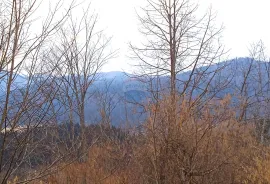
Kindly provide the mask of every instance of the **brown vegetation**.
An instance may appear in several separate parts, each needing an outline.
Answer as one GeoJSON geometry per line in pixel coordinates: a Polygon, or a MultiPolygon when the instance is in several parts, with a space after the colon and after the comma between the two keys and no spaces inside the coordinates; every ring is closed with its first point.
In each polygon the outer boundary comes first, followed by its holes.
{"type": "Polygon", "coordinates": [[[259,143],[255,135],[253,124],[244,124],[237,122],[235,116],[230,107],[230,99],[228,96],[226,99],[207,104],[200,108],[190,107],[184,99],[179,105],[179,111],[176,125],[168,122],[169,100],[161,101],[157,108],[156,104],[149,107],[151,114],[144,126],[143,131],[136,134],[129,133],[123,140],[113,139],[109,136],[106,136],[89,150],[88,158],[86,162],[81,163],[77,162],[69,165],[47,177],[42,180],[45,183],[139,183],[219,183],[269,183],[269,163],[270,161],[269,148],[259,143]],[[171,133],[168,134],[169,128],[171,133]]]}

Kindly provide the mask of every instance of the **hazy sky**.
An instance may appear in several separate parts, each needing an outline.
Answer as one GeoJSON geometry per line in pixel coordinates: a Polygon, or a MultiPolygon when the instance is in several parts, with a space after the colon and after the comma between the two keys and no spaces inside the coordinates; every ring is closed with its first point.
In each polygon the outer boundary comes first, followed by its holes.
{"type": "MultiPolygon", "coordinates": [[[[229,58],[235,57],[248,56],[248,49],[250,44],[261,39],[265,44],[266,47],[270,48],[270,26],[268,17],[269,17],[270,0],[198,0],[200,7],[200,11],[206,11],[210,5],[217,14],[217,24],[222,24],[226,27],[223,33],[223,42],[227,49],[230,49],[229,58]]],[[[140,36],[137,30],[138,28],[138,23],[135,10],[144,5],[147,0],[92,0],[92,7],[99,16],[99,26],[105,29],[107,36],[113,36],[112,45],[115,49],[119,49],[119,57],[111,61],[108,65],[104,67],[104,71],[120,71],[130,69],[129,63],[131,63],[127,57],[128,53],[128,48],[127,44],[129,41],[133,42],[137,42],[140,40],[140,36]]]]}

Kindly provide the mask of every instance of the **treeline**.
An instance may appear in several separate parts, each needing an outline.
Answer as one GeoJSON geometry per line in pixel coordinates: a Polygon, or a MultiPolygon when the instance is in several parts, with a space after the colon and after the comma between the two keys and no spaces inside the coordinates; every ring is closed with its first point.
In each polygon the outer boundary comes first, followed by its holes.
{"type": "Polygon", "coordinates": [[[198,6],[190,0],[147,0],[148,6],[142,8],[138,13],[140,23],[140,31],[144,38],[141,45],[130,44],[131,59],[135,59],[137,68],[133,78],[145,84],[148,96],[146,100],[132,101],[118,97],[116,93],[109,93],[112,84],[108,80],[102,91],[96,91],[93,84],[98,79],[103,66],[111,59],[117,56],[117,51],[110,49],[111,37],[106,36],[103,30],[98,29],[98,19],[91,6],[74,2],[68,4],[63,0],[51,5],[48,14],[40,21],[42,25],[34,33],[32,27],[35,23],[35,12],[40,10],[43,4],[30,0],[4,0],[0,5],[0,143],[0,179],[1,183],[188,183],[270,183],[269,166],[269,153],[270,123],[269,111],[270,67],[262,41],[250,46],[250,58],[243,66],[237,65],[231,66],[227,63],[214,65],[226,56],[227,52],[221,42],[222,27],[215,23],[215,15],[210,8],[202,17],[197,15],[198,6]],[[125,121],[117,127],[112,126],[112,111],[121,103],[127,107],[123,113],[125,121]],[[86,119],[89,114],[86,107],[94,97],[100,118],[92,120],[91,125],[87,124],[86,119]],[[74,14],[74,10],[83,6],[83,13],[81,17],[74,14]],[[143,119],[130,119],[131,114],[145,115],[143,119]],[[229,67],[238,67],[237,72],[227,73],[229,67]],[[237,83],[230,94],[225,90],[237,83]],[[21,75],[25,75],[25,80],[17,82],[21,75]],[[166,75],[166,81],[160,79],[166,75]],[[233,79],[233,75],[240,76],[233,79]]]}

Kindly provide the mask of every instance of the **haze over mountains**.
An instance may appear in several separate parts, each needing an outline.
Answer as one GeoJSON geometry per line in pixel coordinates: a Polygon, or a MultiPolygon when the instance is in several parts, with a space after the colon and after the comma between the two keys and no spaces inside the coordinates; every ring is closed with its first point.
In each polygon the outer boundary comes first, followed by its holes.
{"type": "MultiPolygon", "coordinates": [[[[138,104],[145,102],[151,98],[149,83],[141,81],[131,74],[118,71],[99,73],[99,77],[88,90],[88,94],[85,111],[86,115],[85,119],[88,124],[101,121],[102,114],[101,109],[107,111],[110,115],[110,121],[114,125],[121,125],[126,124],[129,122],[137,122],[138,124],[142,122],[146,116],[143,107],[139,107],[138,104]]],[[[203,70],[207,70],[206,77],[210,78],[214,77],[208,88],[208,93],[213,94],[215,98],[221,98],[228,94],[235,96],[238,94],[245,92],[251,101],[255,95],[257,99],[260,96],[269,96],[269,78],[270,64],[267,62],[257,61],[250,58],[238,58],[222,62],[212,65],[208,68],[204,67],[197,68],[198,71],[203,70]],[[243,83],[247,83],[248,89],[242,89],[243,83]],[[214,75],[214,71],[219,68],[221,69],[214,75]]],[[[27,82],[27,76],[17,75],[14,79],[12,90],[17,91],[21,91],[27,82]]],[[[189,77],[191,71],[187,71],[177,75],[177,79],[179,80],[178,88],[179,92],[189,77]]],[[[5,96],[6,86],[5,77],[1,77],[0,88],[0,93],[3,98],[5,96]]],[[[193,92],[193,96],[195,97],[200,94],[201,90],[199,89],[206,87],[204,81],[202,80],[193,92]]],[[[167,90],[169,77],[165,76],[159,76],[159,80],[165,90],[166,88],[167,90]]],[[[67,115],[64,111],[62,116],[57,118],[59,122],[63,121],[67,115]]],[[[56,106],[60,104],[55,101],[56,106]]],[[[19,100],[17,95],[17,100],[19,100]]],[[[235,101],[237,103],[236,98],[235,101]]]]}

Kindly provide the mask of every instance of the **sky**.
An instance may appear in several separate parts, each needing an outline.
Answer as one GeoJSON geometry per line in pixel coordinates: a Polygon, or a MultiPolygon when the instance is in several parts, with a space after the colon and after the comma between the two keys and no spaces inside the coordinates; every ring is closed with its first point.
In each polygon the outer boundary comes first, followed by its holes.
{"type": "MultiPolygon", "coordinates": [[[[268,13],[270,5],[270,0],[198,0],[199,7],[199,11],[204,12],[211,6],[213,11],[217,13],[217,25],[223,24],[225,28],[223,32],[223,43],[228,51],[228,58],[243,57],[250,55],[248,49],[252,43],[262,40],[267,48],[270,50],[270,26],[268,17],[269,17],[268,13]]],[[[103,71],[128,71],[132,70],[131,64],[135,64],[127,57],[129,54],[128,42],[137,43],[142,39],[138,31],[138,22],[136,12],[139,8],[144,6],[147,0],[91,0],[91,7],[99,17],[98,22],[100,29],[104,29],[107,36],[113,36],[111,47],[115,49],[119,49],[118,57],[111,60],[103,69],[103,71]]],[[[79,8],[74,13],[80,14],[79,8]]],[[[72,1],[70,0],[65,0],[65,2],[72,1]]]]}

